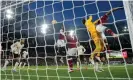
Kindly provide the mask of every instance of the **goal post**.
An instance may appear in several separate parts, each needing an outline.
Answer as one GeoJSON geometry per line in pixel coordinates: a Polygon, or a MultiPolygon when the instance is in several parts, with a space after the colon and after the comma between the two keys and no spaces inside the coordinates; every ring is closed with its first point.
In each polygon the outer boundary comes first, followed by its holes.
{"type": "Polygon", "coordinates": [[[131,0],[127,1],[123,1],[124,8],[126,16],[127,22],[128,25],[130,38],[132,49],[133,51],[133,8],[132,10],[133,6],[133,1],[129,1],[131,0]]]}

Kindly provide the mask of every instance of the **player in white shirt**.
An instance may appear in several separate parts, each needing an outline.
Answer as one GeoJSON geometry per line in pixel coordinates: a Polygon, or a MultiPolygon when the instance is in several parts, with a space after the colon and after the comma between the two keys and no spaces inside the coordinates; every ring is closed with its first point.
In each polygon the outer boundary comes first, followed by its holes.
{"type": "Polygon", "coordinates": [[[24,68],[26,64],[28,55],[28,52],[27,51],[23,51],[22,58],[22,59],[19,65],[19,68],[21,68],[22,63],[23,65],[22,69],[23,68],[24,68]]]}
{"type": "MultiPolygon", "coordinates": [[[[18,68],[20,57],[20,53],[22,49],[24,46],[24,41],[26,40],[22,39],[20,41],[15,43],[11,45],[11,51],[13,55],[13,59],[14,58],[16,62],[14,67],[13,70],[14,71],[16,71],[17,66],[18,68]]],[[[3,69],[6,68],[6,67],[9,63],[9,61],[5,61],[5,63],[3,69]]]]}
{"type": "Polygon", "coordinates": [[[18,67],[20,60],[20,55],[21,51],[24,46],[24,44],[25,40],[23,39],[21,39],[20,42],[17,42],[11,45],[11,51],[13,54],[13,56],[16,60],[15,67],[14,65],[13,71],[17,72],[16,71],[17,66],[18,67]]]}
{"type": "Polygon", "coordinates": [[[14,67],[13,70],[14,71],[16,72],[16,68],[18,67],[20,60],[20,55],[21,51],[24,46],[24,41],[26,40],[22,39],[21,38],[20,42],[17,42],[11,45],[11,51],[13,54],[14,59],[16,59],[16,62],[14,67]]]}
{"type": "Polygon", "coordinates": [[[11,51],[13,54],[14,59],[16,59],[16,62],[14,67],[13,70],[14,71],[16,72],[16,68],[18,67],[20,60],[20,55],[21,51],[24,46],[24,44],[25,40],[23,39],[21,39],[20,42],[17,42],[11,45],[11,51]]]}
{"type": "Polygon", "coordinates": [[[81,62],[80,57],[85,55],[84,54],[84,53],[86,50],[82,45],[78,44],[77,49],[78,53],[77,64],[77,69],[81,68],[80,67],[81,62]]]}
{"type": "MultiPolygon", "coordinates": [[[[24,41],[26,40],[22,39],[21,40],[11,45],[11,52],[13,55],[13,60],[14,58],[16,62],[14,67],[13,70],[14,71],[16,71],[17,66],[18,68],[19,63],[21,50],[24,46],[24,41]]],[[[9,63],[9,60],[6,60],[4,65],[2,69],[4,71],[9,63]]]]}

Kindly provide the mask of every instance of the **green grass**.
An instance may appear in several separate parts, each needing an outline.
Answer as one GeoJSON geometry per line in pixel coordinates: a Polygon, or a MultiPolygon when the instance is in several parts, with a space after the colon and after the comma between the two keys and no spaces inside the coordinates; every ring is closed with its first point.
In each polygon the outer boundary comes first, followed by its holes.
{"type": "MultiPolygon", "coordinates": [[[[13,73],[11,70],[11,66],[10,68],[9,66],[5,72],[1,71],[1,80],[97,80],[96,77],[97,74],[98,80],[112,80],[111,76],[107,67],[108,66],[104,66],[104,70],[106,71],[101,72],[97,72],[95,73],[90,65],[89,67],[88,65],[89,70],[88,68],[87,70],[83,68],[83,69],[80,70],[82,71],[79,71],[75,69],[73,70],[75,71],[69,74],[67,71],[67,66],[59,66],[58,70],[56,66],[48,66],[50,67],[46,69],[46,66],[38,66],[38,70],[36,67],[37,66],[30,66],[28,67],[30,68],[26,67],[23,69],[18,69],[18,71],[13,73]]],[[[122,65],[117,65],[116,67],[114,66],[110,66],[110,70],[113,78],[115,79],[113,80],[127,80],[129,79],[124,66],[122,65]]],[[[127,65],[127,69],[130,79],[131,80],[133,80],[133,65],[127,65]]]]}

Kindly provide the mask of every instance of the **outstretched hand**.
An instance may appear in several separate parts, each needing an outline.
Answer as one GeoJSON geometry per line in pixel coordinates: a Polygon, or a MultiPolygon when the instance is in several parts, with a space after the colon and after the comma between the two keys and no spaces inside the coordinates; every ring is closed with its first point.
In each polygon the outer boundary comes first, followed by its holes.
{"type": "Polygon", "coordinates": [[[125,9],[122,7],[115,7],[117,8],[113,8],[112,11],[114,11],[120,9],[125,9]]]}

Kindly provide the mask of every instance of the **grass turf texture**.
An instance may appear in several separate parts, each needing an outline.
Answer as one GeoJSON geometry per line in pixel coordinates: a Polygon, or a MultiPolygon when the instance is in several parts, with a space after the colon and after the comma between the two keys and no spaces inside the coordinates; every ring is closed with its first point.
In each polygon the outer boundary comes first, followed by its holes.
{"type": "MultiPolygon", "coordinates": [[[[59,66],[58,68],[55,66],[48,66],[47,70],[46,67],[47,66],[37,66],[39,67],[34,66],[30,66],[28,67],[30,68],[26,67],[22,69],[17,69],[17,72],[13,72],[11,71],[11,67],[8,67],[6,71],[5,72],[1,71],[1,80],[96,80],[96,76],[95,75],[98,74],[97,75],[98,80],[112,80],[112,78],[110,74],[107,66],[104,66],[104,70],[106,71],[100,72],[96,72],[96,73],[96,74],[95,74],[91,66],[90,67],[89,65],[87,70],[85,69],[84,68],[78,71],[75,66],[74,72],[73,72],[69,74],[67,70],[67,66],[59,66]]],[[[114,65],[116,66],[111,66],[109,67],[112,75],[114,79],[115,80],[128,80],[128,77],[126,72],[125,67],[124,65],[116,65],[118,66],[114,65]]],[[[127,67],[126,67],[129,74],[130,80],[133,80],[133,65],[127,65],[127,67]]]]}

